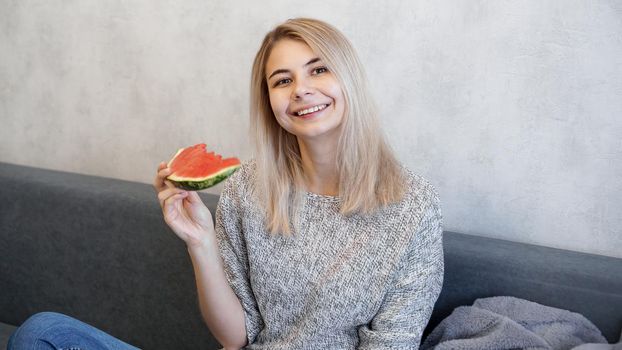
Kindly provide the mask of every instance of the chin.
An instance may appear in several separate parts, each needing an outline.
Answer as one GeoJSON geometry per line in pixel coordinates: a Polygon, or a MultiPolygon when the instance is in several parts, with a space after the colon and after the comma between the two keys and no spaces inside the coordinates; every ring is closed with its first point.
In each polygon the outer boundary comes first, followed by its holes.
{"type": "Polygon", "coordinates": [[[333,128],[328,129],[320,128],[315,128],[311,130],[307,129],[308,130],[299,130],[296,134],[297,137],[310,140],[315,140],[324,138],[329,137],[337,137],[337,130],[333,128]]]}

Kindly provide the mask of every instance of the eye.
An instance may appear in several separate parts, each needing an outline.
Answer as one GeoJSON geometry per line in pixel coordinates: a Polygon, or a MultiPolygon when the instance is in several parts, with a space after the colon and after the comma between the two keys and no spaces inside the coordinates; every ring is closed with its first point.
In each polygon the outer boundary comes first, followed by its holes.
{"type": "Polygon", "coordinates": [[[275,87],[276,87],[283,84],[286,84],[292,81],[291,80],[290,78],[285,78],[280,80],[279,80],[272,86],[275,87]]]}
{"type": "Polygon", "coordinates": [[[328,72],[328,69],[326,67],[322,66],[320,67],[314,68],[313,73],[315,75],[323,73],[328,72]]]}

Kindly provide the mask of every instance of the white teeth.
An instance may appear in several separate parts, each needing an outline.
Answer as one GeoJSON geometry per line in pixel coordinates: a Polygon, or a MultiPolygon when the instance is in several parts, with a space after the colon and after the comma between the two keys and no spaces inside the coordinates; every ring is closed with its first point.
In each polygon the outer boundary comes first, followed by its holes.
{"type": "Polygon", "coordinates": [[[321,110],[327,107],[326,103],[322,105],[319,105],[297,112],[297,115],[300,116],[321,110]]]}

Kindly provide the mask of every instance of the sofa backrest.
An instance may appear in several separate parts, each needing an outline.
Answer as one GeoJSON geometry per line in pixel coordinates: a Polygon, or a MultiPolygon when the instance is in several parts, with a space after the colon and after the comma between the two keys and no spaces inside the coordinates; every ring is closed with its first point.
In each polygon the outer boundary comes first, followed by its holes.
{"type": "MultiPolygon", "coordinates": [[[[0,163],[0,267],[0,322],[18,325],[31,315],[41,311],[56,311],[78,318],[136,346],[147,349],[212,349],[220,347],[203,322],[198,307],[193,269],[184,243],[171,232],[164,222],[153,187],[146,184],[0,163]]],[[[622,323],[622,259],[604,257],[456,233],[446,232],[444,237],[445,263],[445,283],[426,333],[458,306],[471,304],[476,298],[500,295],[509,295],[581,313],[597,325],[610,341],[617,340],[622,323]]],[[[218,196],[200,193],[202,198],[215,215],[218,196]]]]}

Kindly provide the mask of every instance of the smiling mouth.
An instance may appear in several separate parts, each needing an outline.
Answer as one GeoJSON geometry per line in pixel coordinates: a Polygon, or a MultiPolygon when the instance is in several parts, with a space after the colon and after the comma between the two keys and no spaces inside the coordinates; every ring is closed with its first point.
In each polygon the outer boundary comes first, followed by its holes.
{"type": "Polygon", "coordinates": [[[310,108],[301,110],[297,112],[294,112],[293,115],[299,116],[303,116],[319,111],[323,110],[331,104],[321,104],[310,108]]]}

